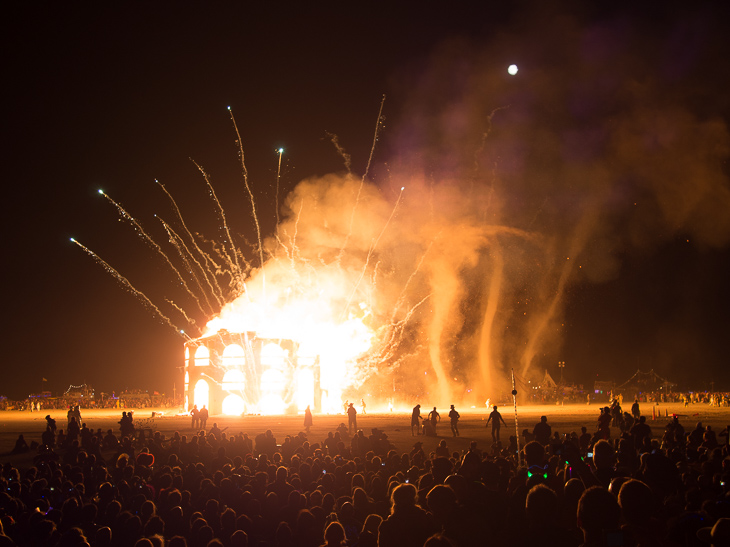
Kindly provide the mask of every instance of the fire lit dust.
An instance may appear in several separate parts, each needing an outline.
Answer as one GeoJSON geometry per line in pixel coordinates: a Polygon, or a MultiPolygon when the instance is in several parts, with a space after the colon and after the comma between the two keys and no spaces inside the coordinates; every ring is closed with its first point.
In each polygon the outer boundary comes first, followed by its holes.
{"type": "MultiPolygon", "coordinates": [[[[392,412],[381,412],[358,415],[358,427],[368,433],[374,428],[384,431],[399,453],[410,451],[415,441],[422,441],[426,452],[433,451],[441,440],[445,439],[451,450],[460,452],[467,449],[472,440],[477,441],[479,447],[484,449],[491,445],[490,428],[484,427],[487,416],[486,409],[458,409],[462,417],[459,424],[460,438],[452,437],[445,408],[441,408],[442,417],[437,437],[412,437],[410,429],[410,410],[402,409],[392,412]]],[[[593,405],[537,406],[518,407],[518,430],[532,429],[542,415],[547,415],[554,432],[564,433],[579,432],[581,426],[586,426],[589,432],[595,431],[600,406],[593,405]]],[[[642,414],[647,416],[654,437],[661,437],[665,425],[673,413],[677,413],[686,430],[692,430],[699,421],[719,432],[730,424],[730,409],[713,407],[706,405],[691,405],[686,408],[680,403],[656,405],[657,420],[652,420],[652,408],[649,404],[642,405],[642,414]]],[[[35,413],[7,411],[0,414],[0,462],[9,461],[15,465],[29,465],[33,455],[8,456],[19,434],[23,434],[29,444],[34,440],[38,441],[45,426],[45,411],[35,413]]],[[[208,427],[215,423],[227,434],[247,433],[251,439],[268,429],[272,430],[279,444],[289,435],[295,435],[303,430],[303,416],[280,415],[272,416],[259,416],[240,417],[222,416],[210,417],[208,427]]],[[[189,416],[176,416],[168,409],[145,409],[134,412],[136,424],[149,426],[148,431],[158,431],[169,438],[176,431],[189,436],[193,434],[189,416]],[[155,418],[150,418],[153,411],[166,413],[155,418]]],[[[106,431],[111,428],[118,436],[121,410],[82,410],[83,421],[91,428],[106,431]]],[[[347,424],[346,416],[340,415],[314,415],[314,424],[307,438],[312,443],[321,443],[341,422],[347,424]]],[[[506,405],[499,408],[508,425],[500,430],[503,443],[514,433],[514,413],[512,407],[506,405]]],[[[66,412],[53,410],[49,413],[57,422],[59,427],[65,430],[66,412]]],[[[612,436],[617,437],[618,429],[612,427],[612,436]]],[[[426,405],[422,405],[427,410],[431,409],[426,405]]]]}

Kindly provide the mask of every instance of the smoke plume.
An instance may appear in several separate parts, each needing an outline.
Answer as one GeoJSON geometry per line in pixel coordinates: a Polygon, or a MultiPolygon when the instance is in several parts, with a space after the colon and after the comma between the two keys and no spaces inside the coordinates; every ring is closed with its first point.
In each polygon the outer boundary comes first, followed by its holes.
{"type": "MultiPolygon", "coordinates": [[[[540,369],[542,356],[562,345],[566,296],[575,284],[605,282],[620,275],[621,255],[651,249],[684,234],[701,248],[723,248],[730,239],[730,192],[724,165],[730,151],[728,126],[711,106],[719,95],[703,75],[711,60],[711,47],[696,33],[678,59],[676,44],[684,29],[677,26],[647,33],[644,26],[619,19],[594,25],[562,17],[523,22],[519,31],[475,40],[456,40],[444,44],[419,66],[406,67],[395,83],[398,118],[388,125],[376,153],[379,163],[365,182],[347,173],[302,181],[287,198],[277,233],[266,241],[265,290],[260,270],[249,281],[249,290],[267,291],[267,299],[282,300],[306,293],[309,306],[345,320],[362,310],[373,333],[370,349],[343,372],[352,387],[368,386],[382,397],[424,395],[440,406],[456,401],[480,403],[507,387],[510,368],[525,378],[540,369]],[[511,61],[520,67],[515,77],[506,72],[511,61]]],[[[227,307],[222,318],[240,306],[250,312],[250,304],[241,301],[227,307]]],[[[699,27],[707,21],[700,16],[692,24],[699,27]]],[[[311,309],[297,319],[307,322],[311,309]]]]}

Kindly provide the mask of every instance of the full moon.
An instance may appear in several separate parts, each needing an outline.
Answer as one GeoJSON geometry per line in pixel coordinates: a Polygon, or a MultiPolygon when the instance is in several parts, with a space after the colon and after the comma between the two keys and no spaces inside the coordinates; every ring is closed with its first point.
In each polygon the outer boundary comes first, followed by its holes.
{"type": "Polygon", "coordinates": [[[513,64],[508,67],[508,73],[511,75],[516,75],[518,71],[518,69],[517,65],[513,64]]]}

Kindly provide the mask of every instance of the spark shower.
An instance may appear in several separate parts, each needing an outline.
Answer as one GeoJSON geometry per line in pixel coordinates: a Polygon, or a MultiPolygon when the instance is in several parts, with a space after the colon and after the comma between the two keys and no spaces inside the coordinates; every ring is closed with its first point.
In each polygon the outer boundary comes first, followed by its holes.
{"type": "MultiPolygon", "coordinates": [[[[350,158],[333,135],[332,142],[345,163],[346,173],[301,181],[282,202],[279,222],[273,235],[261,234],[253,185],[249,181],[240,135],[231,112],[231,120],[238,138],[242,177],[250,208],[245,214],[255,226],[257,241],[250,253],[244,252],[206,171],[196,163],[215,208],[222,239],[212,242],[191,230],[171,193],[158,181],[158,187],[169,199],[172,220],[155,215],[165,239],[158,242],[143,224],[103,190],[98,191],[165,264],[176,284],[184,290],[184,302],[149,296],[92,250],[71,239],[162,321],[189,340],[210,338],[218,333],[249,333],[261,339],[295,341],[296,347],[283,362],[317,362],[318,395],[324,400],[311,403],[325,411],[340,411],[344,400],[365,388],[379,404],[422,396],[447,401],[470,399],[476,401],[493,390],[492,338],[506,262],[498,240],[514,240],[533,247],[538,241],[537,235],[506,226],[479,225],[462,215],[457,223],[448,220],[449,212],[437,204],[451,196],[412,178],[408,181],[418,196],[411,198],[404,185],[389,194],[368,180],[368,171],[357,178],[350,170],[350,158]],[[482,310],[483,322],[469,337],[477,336],[478,366],[454,367],[452,345],[463,329],[455,328],[463,313],[457,309],[469,292],[460,273],[486,260],[493,274],[486,289],[495,298],[482,310]]],[[[244,397],[242,409],[265,413],[283,411],[294,399],[309,403],[309,398],[297,392],[295,375],[285,373],[277,384],[282,393],[267,402],[244,397]],[[285,387],[284,376],[295,380],[293,390],[285,387]]],[[[229,380],[215,382],[231,393],[241,392],[243,383],[229,380]]],[[[381,103],[368,169],[383,120],[381,103]]],[[[195,391],[186,372],[185,390],[191,407],[195,391]]],[[[189,348],[185,357],[192,365],[200,355],[190,355],[189,348]]],[[[283,149],[277,149],[280,171],[283,149]]],[[[246,350],[238,358],[243,364],[246,350]]]]}

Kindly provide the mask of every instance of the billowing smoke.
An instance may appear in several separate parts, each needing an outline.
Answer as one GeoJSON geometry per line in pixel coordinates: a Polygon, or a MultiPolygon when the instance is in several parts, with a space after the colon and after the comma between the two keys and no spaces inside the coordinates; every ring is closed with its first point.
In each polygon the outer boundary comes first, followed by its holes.
{"type": "Polygon", "coordinates": [[[365,384],[384,398],[396,393],[429,396],[434,403],[481,402],[506,387],[511,367],[524,378],[538,367],[540,356],[562,344],[566,293],[577,283],[601,283],[620,275],[621,255],[657,246],[682,234],[701,247],[724,247],[730,240],[730,193],[724,165],[730,152],[730,136],[725,122],[713,114],[714,86],[695,81],[707,67],[712,44],[703,43],[701,31],[688,34],[678,27],[647,36],[645,29],[621,20],[594,26],[563,18],[540,19],[534,23],[525,22],[518,33],[494,36],[487,46],[464,40],[446,43],[418,68],[407,67],[399,82],[402,107],[385,129],[376,156],[380,160],[365,183],[347,173],[302,181],[288,197],[276,235],[264,242],[269,260],[249,281],[249,295],[225,309],[222,317],[238,308],[251,314],[250,291],[266,292],[268,300],[281,303],[302,294],[308,306],[285,311],[301,324],[321,312],[344,321],[358,315],[372,331],[371,348],[342,374],[352,388],[365,384]],[[506,72],[512,61],[521,69],[514,77],[506,72]],[[679,57],[676,43],[681,39],[684,46],[679,57]]]}

